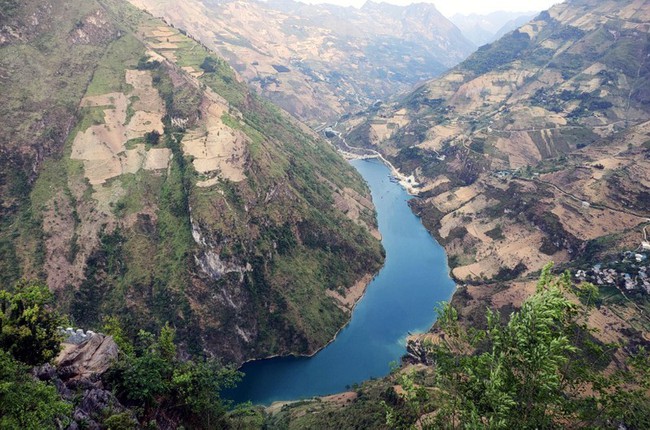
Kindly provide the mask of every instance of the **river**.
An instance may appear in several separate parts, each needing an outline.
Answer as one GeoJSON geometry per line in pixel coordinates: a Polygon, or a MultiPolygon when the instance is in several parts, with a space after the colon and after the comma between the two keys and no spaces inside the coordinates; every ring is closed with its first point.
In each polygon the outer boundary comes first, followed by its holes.
{"type": "Polygon", "coordinates": [[[368,287],[364,296],[355,308],[350,322],[329,345],[312,357],[284,357],[248,362],[241,368],[245,376],[236,389],[226,395],[239,403],[251,400],[255,404],[269,404],[275,401],[289,401],[344,391],[352,385],[374,377],[382,377],[389,373],[391,364],[398,362],[405,351],[406,336],[410,333],[426,331],[435,321],[434,307],[439,302],[449,300],[455,288],[454,282],[450,279],[444,250],[429,234],[407,205],[407,201],[411,198],[400,185],[389,180],[390,169],[378,160],[354,160],[350,163],[359,171],[369,185],[377,212],[379,228],[386,253],[385,265],[368,287]]]}

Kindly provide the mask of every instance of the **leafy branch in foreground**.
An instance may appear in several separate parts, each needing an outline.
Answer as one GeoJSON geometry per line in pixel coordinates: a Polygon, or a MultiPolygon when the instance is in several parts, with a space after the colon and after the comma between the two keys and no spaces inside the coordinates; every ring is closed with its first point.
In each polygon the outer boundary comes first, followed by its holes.
{"type": "Polygon", "coordinates": [[[67,417],[72,409],[71,405],[60,398],[55,387],[34,378],[30,372],[30,367],[51,361],[60,350],[60,337],[57,326],[62,323],[61,317],[49,308],[54,297],[46,287],[38,283],[22,282],[15,286],[11,291],[0,289],[0,429],[48,429],[61,428],[68,421],[67,417]]]}
{"type": "Polygon", "coordinates": [[[42,382],[34,378],[29,372],[29,367],[12,358],[7,352],[0,350],[0,429],[50,429],[61,428],[65,422],[69,422],[68,417],[72,410],[72,405],[62,400],[53,385],[42,382]]]}
{"type": "Polygon", "coordinates": [[[59,351],[61,339],[58,329],[63,320],[50,307],[53,302],[53,294],[44,286],[40,284],[23,282],[18,284],[12,292],[5,290],[0,290],[0,348],[12,354],[14,358],[28,365],[40,365],[53,359],[59,351]]]}
{"type": "MultiPolygon", "coordinates": [[[[551,275],[549,264],[542,273],[535,294],[524,302],[520,310],[511,314],[505,323],[497,312],[487,310],[487,329],[467,329],[459,322],[457,311],[448,305],[441,310],[439,319],[440,341],[428,347],[428,354],[434,364],[434,383],[417,389],[417,416],[413,415],[411,407],[401,408],[410,420],[398,419],[400,411],[389,409],[387,416],[398,427],[409,427],[416,423],[421,428],[487,428],[491,429],[612,428],[623,426],[628,429],[650,428],[650,363],[647,352],[639,347],[617,371],[607,367],[616,346],[599,343],[585,323],[591,303],[595,303],[597,290],[590,285],[573,286],[568,272],[556,278],[551,275]],[[584,299],[582,306],[569,299],[573,293],[584,299]]],[[[413,397],[406,395],[406,406],[413,406],[413,397]]],[[[410,393],[413,382],[401,385],[410,393]]]]}

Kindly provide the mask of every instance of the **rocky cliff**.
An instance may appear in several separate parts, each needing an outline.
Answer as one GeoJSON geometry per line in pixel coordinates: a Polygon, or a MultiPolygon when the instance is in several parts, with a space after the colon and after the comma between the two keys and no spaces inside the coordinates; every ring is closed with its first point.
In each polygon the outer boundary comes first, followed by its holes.
{"type": "Polygon", "coordinates": [[[34,375],[39,379],[53,384],[57,390],[62,399],[75,404],[68,430],[74,430],[82,428],[99,429],[107,416],[118,414],[124,414],[129,417],[132,424],[136,422],[135,417],[115,396],[111,390],[102,383],[102,377],[110,368],[118,358],[118,347],[110,336],[90,332],[82,339],[66,339],[62,345],[63,349],[53,364],[46,364],[33,370],[34,375]]]}

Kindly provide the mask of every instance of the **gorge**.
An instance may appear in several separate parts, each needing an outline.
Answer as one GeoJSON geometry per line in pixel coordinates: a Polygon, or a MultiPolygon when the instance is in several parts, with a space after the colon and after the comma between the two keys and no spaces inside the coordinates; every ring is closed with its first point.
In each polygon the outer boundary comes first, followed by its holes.
{"type": "Polygon", "coordinates": [[[359,9],[286,0],[0,0],[0,309],[0,428],[134,429],[145,428],[303,429],[522,428],[650,428],[650,241],[650,0],[567,0],[553,6],[475,50],[467,35],[430,4],[393,5],[369,1],[359,9]],[[94,337],[111,344],[110,366],[71,369],[59,356],[74,329],[89,333],[78,346],[83,350],[94,337]]]}
{"type": "Polygon", "coordinates": [[[377,212],[378,224],[386,254],[385,265],[367,288],[365,295],[354,309],[350,323],[342,329],[331,343],[312,357],[284,357],[248,362],[241,369],[246,375],[231,396],[238,401],[266,404],[276,401],[293,400],[339,392],[367,379],[386,375],[390,370],[391,363],[396,364],[405,353],[405,339],[408,334],[428,330],[435,320],[434,309],[437,303],[449,300],[454,288],[454,282],[449,278],[446,257],[443,249],[429,234],[407,204],[410,197],[399,184],[391,180],[390,170],[377,159],[351,161],[368,183],[377,212]]]}

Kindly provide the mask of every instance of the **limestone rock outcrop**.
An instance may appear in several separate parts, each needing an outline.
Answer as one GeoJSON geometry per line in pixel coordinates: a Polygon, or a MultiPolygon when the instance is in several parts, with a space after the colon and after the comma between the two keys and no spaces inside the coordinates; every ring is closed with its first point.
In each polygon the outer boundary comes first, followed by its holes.
{"type": "Polygon", "coordinates": [[[100,375],[107,371],[113,361],[117,359],[118,353],[118,347],[112,337],[96,333],[80,344],[68,343],[63,344],[64,347],[55,361],[60,375],[64,380],[70,380],[84,378],[90,378],[94,375],[100,375]]]}

